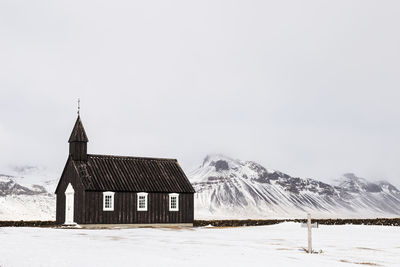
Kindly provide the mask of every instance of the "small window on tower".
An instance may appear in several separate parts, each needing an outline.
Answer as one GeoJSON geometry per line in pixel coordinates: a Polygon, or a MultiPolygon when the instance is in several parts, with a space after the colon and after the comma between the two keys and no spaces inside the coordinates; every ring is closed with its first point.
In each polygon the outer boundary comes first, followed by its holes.
{"type": "Polygon", "coordinates": [[[113,211],[114,209],[114,192],[103,192],[103,211],[113,211]]]}

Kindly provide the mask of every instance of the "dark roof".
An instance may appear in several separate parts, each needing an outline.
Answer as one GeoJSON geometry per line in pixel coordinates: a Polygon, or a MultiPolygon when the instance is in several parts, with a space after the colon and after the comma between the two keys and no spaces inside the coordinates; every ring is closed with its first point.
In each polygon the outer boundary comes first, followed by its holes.
{"type": "Polygon", "coordinates": [[[72,161],[78,171],[83,183],[85,190],[96,191],[116,191],[145,192],[195,193],[192,186],[176,159],[147,158],[139,157],[128,157],[118,156],[96,155],[88,154],[88,158],[87,162],[83,161],[72,161]]]}
{"type": "Polygon", "coordinates": [[[78,117],[75,124],[68,142],[70,143],[73,142],[88,142],[88,139],[84,128],[79,115],[78,116],[78,117]]]}

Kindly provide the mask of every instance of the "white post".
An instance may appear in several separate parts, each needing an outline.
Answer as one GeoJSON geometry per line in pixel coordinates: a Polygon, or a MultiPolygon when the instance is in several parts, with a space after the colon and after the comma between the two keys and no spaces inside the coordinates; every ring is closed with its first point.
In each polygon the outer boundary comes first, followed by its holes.
{"type": "Polygon", "coordinates": [[[307,223],[302,223],[300,227],[307,228],[308,232],[308,248],[307,253],[312,253],[312,228],[318,228],[318,223],[311,224],[311,215],[309,212],[307,215],[307,223]]]}
{"type": "Polygon", "coordinates": [[[309,212],[307,215],[307,220],[308,236],[308,253],[312,253],[312,230],[311,226],[312,228],[311,221],[311,215],[309,212]]]}

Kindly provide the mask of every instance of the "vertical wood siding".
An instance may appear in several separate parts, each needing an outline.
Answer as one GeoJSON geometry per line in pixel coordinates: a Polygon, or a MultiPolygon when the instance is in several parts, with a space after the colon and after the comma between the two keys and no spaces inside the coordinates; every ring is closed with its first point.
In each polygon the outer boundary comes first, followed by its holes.
{"type": "Polygon", "coordinates": [[[66,199],[65,194],[65,190],[70,182],[75,192],[74,197],[74,222],[80,223],[84,217],[84,212],[85,200],[84,196],[85,192],[83,189],[83,185],[80,180],[76,171],[70,159],[68,161],[65,168],[59,183],[56,194],[57,194],[56,199],[56,222],[60,224],[65,223],[65,205],[66,207],[65,201],[66,199]]]}
{"type": "Polygon", "coordinates": [[[103,211],[103,192],[87,191],[85,193],[85,204],[86,202],[85,217],[78,223],[91,224],[135,224],[158,223],[193,223],[194,212],[193,193],[183,193],[179,194],[179,211],[169,211],[169,193],[148,193],[148,211],[137,211],[137,194],[133,192],[116,192],[114,196],[114,211],[103,211]]]}
{"type": "Polygon", "coordinates": [[[137,211],[137,196],[136,192],[115,192],[114,199],[114,211],[103,211],[103,192],[95,191],[85,191],[83,185],[71,160],[69,160],[66,166],[57,189],[56,208],[56,219],[57,223],[61,224],[65,222],[65,190],[70,182],[75,190],[74,199],[74,221],[79,224],[135,224],[158,223],[193,223],[194,217],[194,193],[179,193],[179,211],[169,211],[169,193],[148,193],[148,211],[137,211]]]}
{"type": "Polygon", "coordinates": [[[71,142],[70,145],[69,152],[73,160],[80,161],[86,161],[87,159],[87,143],[85,142],[71,142]]]}

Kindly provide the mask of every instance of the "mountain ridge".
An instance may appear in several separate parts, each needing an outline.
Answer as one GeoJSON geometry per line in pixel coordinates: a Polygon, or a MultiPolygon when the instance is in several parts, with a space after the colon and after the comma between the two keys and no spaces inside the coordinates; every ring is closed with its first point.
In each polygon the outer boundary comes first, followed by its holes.
{"type": "Polygon", "coordinates": [[[197,214],[196,218],[212,219],[235,219],[289,218],[304,217],[305,212],[312,212],[316,217],[327,218],[333,217],[354,218],[383,216],[391,217],[400,215],[400,191],[386,180],[375,184],[353,174],[345,174],[339,180],[339,185],[333,185],[310,178],[293,177],[282,172],[265,168],[261,164],[251,161],[243,161],[230,158],[219,154],[206,156],[202,165],[188,174],[197,193],[195,197],[195,209],[197,214]]]}
{"type": "Polygon", "coordinates": [[[45,174],[32,169],[27,173],[25,168],[24,171],[16,171],[15,174],[0,174],[0,221],[15,220],[55,220],[55,196],[52,191],[56,183],[56,179],[51,179],[45,174]]]}
{"type": "MultiPolygon", "coordinates": [[[[277,170],[266,168],[257,162],[234,159],[221,154],[215,154],[206,156],[196,170],[186,173],[196,191],[195,198],[195,219],[267,219],[304,218],[306,212],[311,212],[315,218],[357,218],[400,217],[400,191],[393,185],[386,181],[371,182],[352,173],[345,173],[333,183],[328,183],[309,178],[303,178],[295,177],[277,170]]],[[[47,174],[45,169],[29,166],[15,168],[14,172],[0,175],[0,220],[54,220],[55,214],[55,196],[53,192],[58,180],[47,174]]]]}

